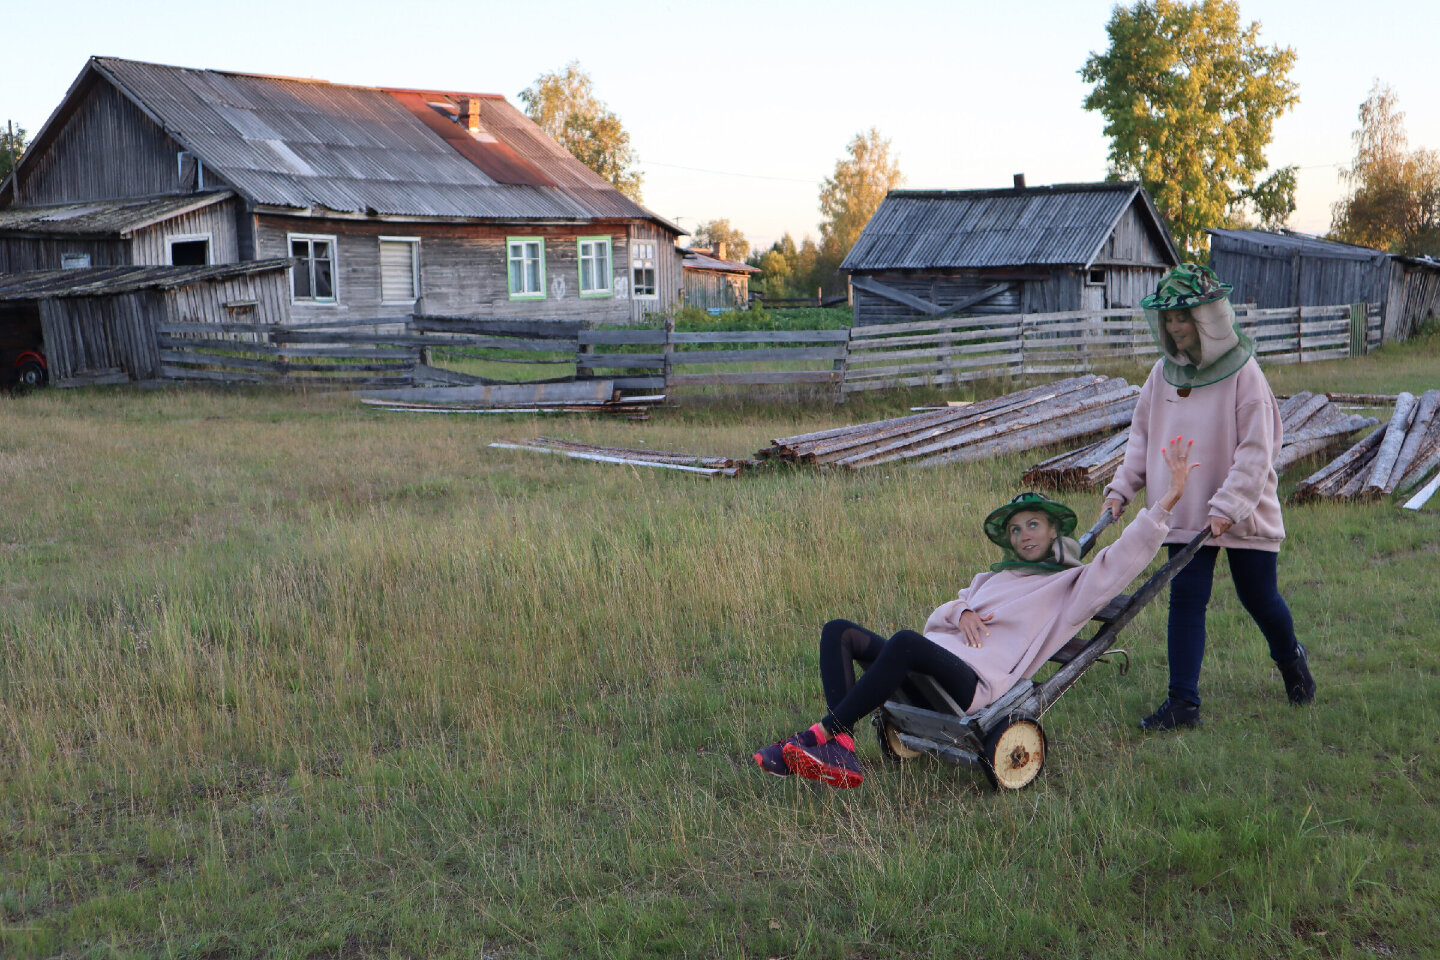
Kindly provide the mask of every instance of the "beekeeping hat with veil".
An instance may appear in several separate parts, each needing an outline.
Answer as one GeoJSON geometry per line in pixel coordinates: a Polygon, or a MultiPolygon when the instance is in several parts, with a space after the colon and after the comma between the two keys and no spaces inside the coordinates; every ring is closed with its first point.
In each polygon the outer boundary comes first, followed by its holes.
{"type": "Polygon", "coordinates": [[[1148,323],[1164,359],[1162,374],[1167,383],[1180,388],[1198,387],[1221,381],[1237,372],[1254,353],[1254,342],[1239,329],[1229,297],[1233,286],[1221,282],[1210,268],[1195,263],[1182,263],[1171,270],[1162,278],[1154,294],[1140,301],[1148,323]],[[1165,317],[1173,311],[1185,311],[1194,322],[1200,353],[1198,360],[1179,349],[1165,327],[1165,317]]]}

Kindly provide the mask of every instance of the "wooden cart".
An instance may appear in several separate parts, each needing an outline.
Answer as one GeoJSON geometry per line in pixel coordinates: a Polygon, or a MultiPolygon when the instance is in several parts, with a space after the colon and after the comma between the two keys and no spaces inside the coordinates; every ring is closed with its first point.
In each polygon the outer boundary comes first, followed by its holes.
{"type": "MultiPolygon", "coordinates": [[[[1207,529],[1193,539],[1131,595],[1118,595],[1092,619],[1102,625],[1091,638],[1075,637],[1050,659],[1061,666],[1042,683],[1024,678],[983,710],[968,716],[932,677],[912,673],[904,690],[875,713],[873,719],[883,754],[893,760],[928,755],[962,766],[980,768],[996,788],[1018,790],[1032,782],[1044,766],[1047,742],[1039,719],[1094,662],[1103,662],[1107,654],[1121,659],[1121,673],[1128,672],[1128,654],[1112,646],[1120,630],[1173,579],[1211,535],[1207,529]]],[[[1101,531],[1112,521],[1107,511],[1081,539],[1081,556],[1089,551],[1101,531]]]]}

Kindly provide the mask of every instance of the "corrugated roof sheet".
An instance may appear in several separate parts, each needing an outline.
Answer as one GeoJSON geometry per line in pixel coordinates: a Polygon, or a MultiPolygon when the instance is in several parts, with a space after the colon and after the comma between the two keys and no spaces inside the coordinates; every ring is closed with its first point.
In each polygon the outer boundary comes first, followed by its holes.
{"type": "MultiPolygon", "coordinates": [[[[1129,205],[1144,196],[1138,185],[1126,181],[993,190],[951,191],[891,190],[876,211],[840,267],[845,270],[1008,267],[1026,265],[1088,265],[1129,205]]],[[[1153,214],[1153,206],[1141,198],[1142,204],[1153,214]]]]}
{"type": "Polygon", "coordinates": [[[706,254],[694,251],[684,251],[684,256],[682,262],[682,268],[737,273],[752,273],[759,272],[758,268],[753,267],[738,261],[722,259],[706,254]]]}
{"type": "Polygon", "coordinates": [[[393,91],[312,81],[191,69],[98,57],[91,64],[157,117],[172,136],[200,156],[209,170],[255,203],[302,209],[321,206],[332,211],[400,216],[494,219],[646,219],[672,226],[630,199],[571,156],[501,97],[431,91],[393,91]],[[478,99],[483,130],[500,142],[489,157],[469,158],[419,118],[400,98],[412,101],[418,96],[443,106],[436,116],[450,122],[464,99],[478,99]],[[523,182],[501,183],[478,164],[488,159],[486,167],[498,175],[523,182]],[[527,166],[538,176],[521,175],[527,166]]]}
{"type": "Polygon", "coordinates": [[[122,266],[24,272],[0,275],[0,301],[31,300],[55,297],[99,296],[149,289],[167,289],[186,286],[206,281],[286,269],[292,264],[291,258],[275,259],[209,266],[122,266]]]}
{"type": "Polygon", "coordinates": [[[1260,251],[1273,251],[1282,253],[1287,256],[1296,252],[1308,257],[1363,261],[1371,261],[1389,256],[1386,252],[1367,247],[1323,239],[1303,234],[1247,230],[1209,229],[1207,233],[1245,247],[1250,247],[1260,251]]]}
{"type": "Polygon", "coordinates": [[[0,208],[0,233],[22,232],[28,235],[43,234],[72,237],[87,236],[119,237],[145,226],[162,221],[176,215],[205,207],[234,196],[230,190],[209,193],[137,199],[98,201],[48,206],[0,208]]]}

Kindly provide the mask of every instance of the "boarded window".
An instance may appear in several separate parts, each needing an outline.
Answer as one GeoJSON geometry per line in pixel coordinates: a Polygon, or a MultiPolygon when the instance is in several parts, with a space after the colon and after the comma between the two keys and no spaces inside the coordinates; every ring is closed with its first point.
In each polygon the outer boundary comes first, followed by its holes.
{"type": "Polygon", "coordinates": [[[379,241],[381,281],[381,300],[387,303],[413,303],[418,298],[418,240],[406,238],[383,238],[379,241]]]}
{"type": "Polygon", "coordinates": [[[61,265],[62,269],[79,269],[91,267],[91,255],[87,253],[68,252],[61,255],[61,265]]]}

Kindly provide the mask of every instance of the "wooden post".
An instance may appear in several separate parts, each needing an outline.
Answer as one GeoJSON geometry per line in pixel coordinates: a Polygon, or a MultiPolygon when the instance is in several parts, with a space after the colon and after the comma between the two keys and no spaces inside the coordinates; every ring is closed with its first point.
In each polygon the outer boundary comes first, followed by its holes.
{"type": "Polygon", "coordinates": [[[665,342],[663,346],[663,365],[662,370],[665,383],[665,392],[670,393],[672,380],[672,357],[674,350],[673,336],[675,328],[675,321],[673,316],[667,316],[665,320],[665,342]]]}
{"type": "Polygon", "coordinates": [[[575,374],[577,380],[595,376],[593,368],[585,363],[583,357],[594,353],[594,345],[587,343],[577,345],[576,369],[575,374]]]}

